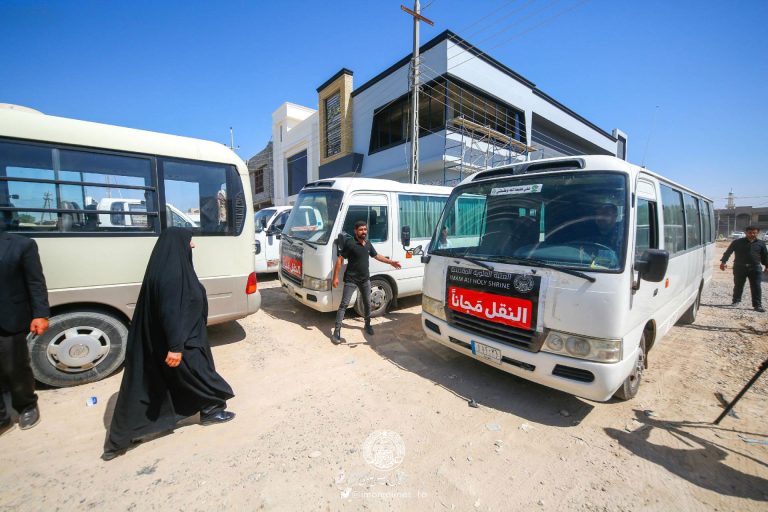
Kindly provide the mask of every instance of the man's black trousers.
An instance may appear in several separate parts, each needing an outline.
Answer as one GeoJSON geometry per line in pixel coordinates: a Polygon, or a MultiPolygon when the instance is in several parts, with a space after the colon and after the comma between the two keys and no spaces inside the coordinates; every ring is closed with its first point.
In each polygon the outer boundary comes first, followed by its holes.
{"type": "MultiPolygon", "coordinates": [[[[13,408],[20,413],[37,403],[37,396],[35,392],[35,380],[31,369],[26,337],[27,333],[24,332],[12,335],[0,334],[0,392],[7,390],[10,391],[13,408]]],[[[9,414],[5,407],[4,402],[0,395],[0,420],[7,418],[9,414]]]]}
{"type": "Polygon", "coordinates": [[[739,265],[733,267],[734,281],[733,302],[739,302],[741,299],[746,280],[749,279],[752,301],[753,308],[761,307],[761,277],[762,273],[759,265],[739,265]]]}

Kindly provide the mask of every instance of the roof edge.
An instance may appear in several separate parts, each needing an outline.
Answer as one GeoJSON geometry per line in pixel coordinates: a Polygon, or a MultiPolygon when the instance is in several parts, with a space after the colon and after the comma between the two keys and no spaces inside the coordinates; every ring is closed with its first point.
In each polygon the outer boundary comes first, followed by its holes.
{"type": "Polygon", "coordinates": [[[346,68],[342,68],[330,78],[320,85],[316,90],[319,93],[334,81],[338,78],[344,75],[348,75],[353,76],[354,72],[346,68]]]}

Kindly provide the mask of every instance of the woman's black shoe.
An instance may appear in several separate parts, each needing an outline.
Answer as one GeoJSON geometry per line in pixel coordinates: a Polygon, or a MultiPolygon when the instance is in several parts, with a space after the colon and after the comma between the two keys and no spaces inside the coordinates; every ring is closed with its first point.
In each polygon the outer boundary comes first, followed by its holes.
{"type": "Polygon", "coordinates": [[[223,410],[219,410],[209,414],[205,414],[201,413],[200,422],[203,426],[210,425],[214,424],[227,422],[231,420],[235,417],[235,413],[229,411],[223,410]]]}

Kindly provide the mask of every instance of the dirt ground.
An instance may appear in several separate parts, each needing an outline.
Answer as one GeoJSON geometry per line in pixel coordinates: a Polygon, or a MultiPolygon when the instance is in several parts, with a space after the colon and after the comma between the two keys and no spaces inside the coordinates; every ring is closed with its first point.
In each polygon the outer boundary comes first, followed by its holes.
{"type": "Polygon", "coordinates": [[[334,315],[314,312],[288,299],[273,277],[260,280],[264,309],[244,320],[210,328],[216,365],[238,394],[228,405],[238,415],[230,424],[202,427],[191,417],[172,433],[143,443],[109,463],[99,458],[121,377],[119,373],[100,382],[75,388],[39,390],[42,423],[28,432],[15,428],[0,437],[0,510],[461,510],[566,510],[589,511],[672,510],[768,510],[768,374],[762,378],[718,428],[710,424],[722,410],[715,393],[731,399],[752,375],[768,352],[768,315],[741,308],[723,307],[730,303],[731,273],[717,270],[694,326],[674,328],[650,354],[650,368],[637,398],[628,402],[593,403],[521,380],[426,340],[420,328],[420,297],[401,301],[399,308],[375,322],[376,336],[363,336],[359,317],[345,321],[347,345],[333,346],[328,339],[334,315]],[[87,406],[88,397],[98,397],[96,406],[87,406]],[[470,398],[480,407],[468,407],[470,398]]]}

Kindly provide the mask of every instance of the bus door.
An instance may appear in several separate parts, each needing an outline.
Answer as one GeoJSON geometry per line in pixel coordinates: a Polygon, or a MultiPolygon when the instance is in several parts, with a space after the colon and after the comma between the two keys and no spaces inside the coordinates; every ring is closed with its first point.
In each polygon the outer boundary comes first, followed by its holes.
{"type": "MultiPolygon", "coordinates": [[[[634,237],[630,232],[630,240],[634,240],[634,248],[631,244],[628,248],[630,252],[630,265],[640,258],[646,249],[659,249],[660,224],[659,219],[660,211],[657,198],[655,183],[641,177],[637,183],[634,221],[631,228],[634,232],[634,237]]],[[[666,282],[654,283],[642,280],[638,289],[634,290],[631,303],[630,324],[636,325],[652,317],[655,310],[660,308],[662,303],[669,299],[668,294],[662,293],[666,282]]],[[[638,283],[638,272],[632,271],[633,284],[638,283]]]]}
{"type": "MultiPolygon", "coordinates": [[[[393,256],[393,235],[390,223],[389,195],[385,193],[355,193],[349,200],[345,217],[342,226],[342,231],[354,237],[354,224],[361,219],[368,224],[368,239],[379,254],[389,257],[393,256]]],[[[393,268],[388,265],[371,259],[369,263],[371,275],[386,272],[393,268]]]]}

